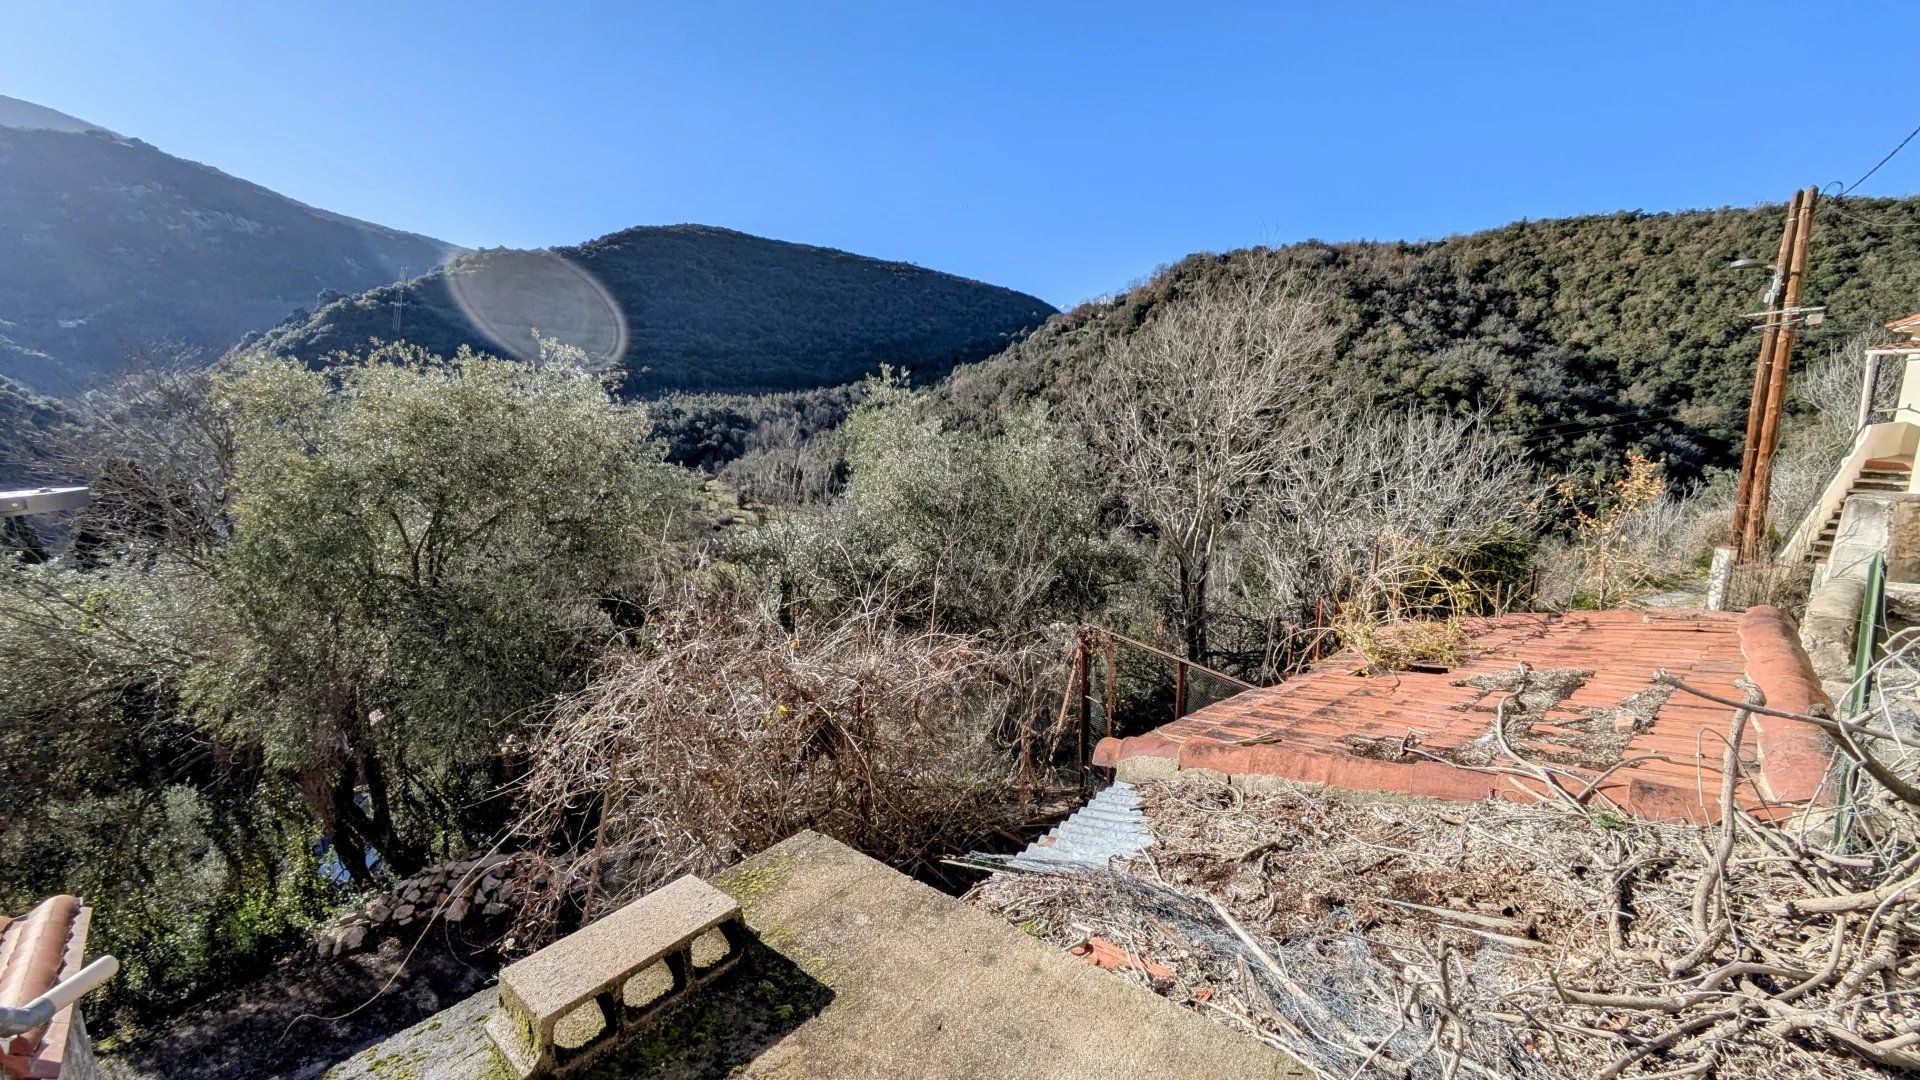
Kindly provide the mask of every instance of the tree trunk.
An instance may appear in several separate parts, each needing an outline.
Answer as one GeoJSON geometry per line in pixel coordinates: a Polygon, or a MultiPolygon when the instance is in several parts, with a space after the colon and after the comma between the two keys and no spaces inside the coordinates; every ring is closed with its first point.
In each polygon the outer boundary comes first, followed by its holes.
{"type": "Polygon", "coordinates": [[[347,873],[357,885],[372,885],[373,875],[366,865],[366,853],[370,848],[398,875],[404,876],[420,869],[424,862],[419,852],[401,840],[393,826],[387,806],[386,784],[378,760],[371,752],[355,753],[351,747],[334,765],[295,776],[296,784],[322,823],[322,829],[347,873]],[[375,808],[373,814],[362,808],[357,799],[362,767],[368,768],[369,803],[375,808]]]}
{"type": "Polygon", "coordinates": [[[323,811],[327,827],[327,835],[342,866],[355,884],[364,887],[373,884],[373,875],[367,865],[366,852],[370,845],[357,826],[358,808],[354,801],[355,787],[351,765],[347,764],[337,771],[328,802],[323,811]]]}
{"type": "Polygon", "coordinates": [[[1183,558],[1178,561],[1179,612],[1181,637],[1186,656],[1190,661],[1205,664],[1207,656],[1207,580],[1209,572],[1206,557],[1198,556],[1191,559],[1183,558]]]}
{"type": "Polygon", "coordinates": [[[361,768],[366,781],[371,814],[369,822],[372,842],[381,855],[397,873],[404,875],[420,869],[425,863],[425,856],[415,846],[402,841],[394,826],[391,810],[391,801],[384,768],[373,748],[363,748],[360,756],[361,768]]]}

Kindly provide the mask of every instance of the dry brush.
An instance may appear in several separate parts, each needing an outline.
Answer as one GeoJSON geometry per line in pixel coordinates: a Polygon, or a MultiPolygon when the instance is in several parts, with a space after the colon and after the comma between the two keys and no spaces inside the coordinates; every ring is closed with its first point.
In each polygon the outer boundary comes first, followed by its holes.
{"type": "Polygon", "coordinates": [[[530,767],[520,793],[524,811],[515,827],[519,846],[545,855],[544,868],[529,885],[518,931],[530,943],[683,873],[709,874],[805,828],[820,830],[909,872],[938,874],[940,856],[1019,826],[1022,773],[1008,747],[1056,742],[1054,699],[1064,674],[1057,640],[1044,636],[1014,644],[978,636],[904,632],[876,617],[789,628],[725,591],[690,593],[652,617],[639,646],[610,656],[587,688],[563,704],[555,721],[523,748],[530,767]]]}

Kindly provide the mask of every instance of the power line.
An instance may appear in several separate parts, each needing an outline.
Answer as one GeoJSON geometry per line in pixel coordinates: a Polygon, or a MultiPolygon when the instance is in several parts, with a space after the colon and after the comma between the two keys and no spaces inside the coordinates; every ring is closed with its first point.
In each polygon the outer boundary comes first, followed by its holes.
{"type": "Polygon", "coordinates": [[[1520,445],[1530,445],[1556,438],[1569,437],[1590,432],[1620,427],[1671,420],[1686,407],[1682,407],[1659,414],[1610,423],[1600,424],[1582,428],[1554,432],[1528,439],[1520,440],[1520,445]]]}
{"type": "MultiPolygon", "coordinates": [[[[1838,196],[1834,196],[1827,208],[1843,217],[1855,221],[1867,226],[1892,230],[1905,230],[1920,228],[1920,221],[1896,221],[1872,218],[1846,209],[1845,205],[1838,196]]],[[[1838,186],[1839,181],[1833,181],[1827,187],[1838,186]]]]}
{"type": "Polygon", "coordinates": [[[1907,145],[1917,136],[1920,136],[1920,126],[1916,126],[1903,140],[1890,151],[1874,166],[1853,183],[1841,191],[1840,195],[1844,196],[1858,187],[1890,161],[1907,145]]]}
{"type": "MultiPolygon", "coordinates": [[[[1920,126],[1917,126],[1869,170],[1851,184],[1841,189],[1832,199],[1830,208],[1841,216],[1871,227],[1898,230],[1920,228],[1920,222],[1899,222],[1881,219],[1876,219],[1847,210],[1840,199],[1853,191],[1876,173],[1920,134],[1920,126]]],[[[1840,182],[1836,180],[1825,185],[1822,190],[1839,186],[1840,182]]]]}
{"type": "MultiPolygon", "coordinates": [[[[1630,406],[1590,414],[1575,419],[1523,429],[1510,434],[1520,436],[1548,435],[1554,433],[1556,429],[1577,428],[1589,425],[1597,421],[1603,421],[1616,418],[1636,418],[1644,415],[1644,409],[1638,406],[1630,406]]],[[[1681,406],[1672,411],[1679,411],[1687,406],[1681,406]]]]}

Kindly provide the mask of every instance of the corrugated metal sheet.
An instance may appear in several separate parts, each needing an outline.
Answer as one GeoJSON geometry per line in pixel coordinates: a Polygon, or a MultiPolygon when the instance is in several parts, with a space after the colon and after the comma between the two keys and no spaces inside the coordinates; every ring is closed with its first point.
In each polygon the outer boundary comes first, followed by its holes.
{"type": "Polygon", "coordinates": [[[1111,859],[1140,853],[1151,843],[1151,835],[1135,789],[1126,782],[1117,782],[1096,794],[1086,805],[1021,852],[1004,860],[1011,867],[1032,870],[1055,870],[1106,866],[1111,859]]]}

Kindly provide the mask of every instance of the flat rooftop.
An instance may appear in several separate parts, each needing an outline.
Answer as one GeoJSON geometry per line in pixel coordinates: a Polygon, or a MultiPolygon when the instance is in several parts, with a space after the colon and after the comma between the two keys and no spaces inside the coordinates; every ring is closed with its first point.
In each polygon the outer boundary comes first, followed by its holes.
{"type": "MultiPolygon", "coordinates": [[[[736,900],[759,943],[735,967],[629,1044],[587,1067],[586,1076],[702,1075],[859,1078],[1131,1078],[1207,1076],[1304,1079],[1312,1075],[1292,1058],[1151,993],[819,834],[803,832],[740,864],[713,883],[736,900]]],[[[401,1075],[423,1080],[480,1080],[502,1074],[483,1027],[497,995],[490,989],[345,1061],[326,1074],[329,1080],[371,1080],[401,1075]]]]}
{"type": "MultiPolygon", "coordinates": [[[[1273,777],[1355,790],[1468,801],[1495,797],[1524,800],[1540,797],[1537,782],[1475,769],[1504,763],[1491,732],[1497,706],[1507,698],[1507,740],[1522,757],[1599,781],[1595,804],[1652,820],[1717,821],[1722,757],[1734,710],[1655,682],[1660,670],[1703,690],[1738,702],[1750,682],[1771,707],[1800,712],[1827,702],[1788,617],[1759,606],[1744,613],[1610,611],[1513,615],[1469,621],[1467,659],[1450,666],[1372,673],[1356,654],[1343,653],[1282,684],[1237,694],[1141,736],[1102,739],[1093,759],[1127,779],[1149,779],[1204,768],[1231,777],[1273,777]]],[[[1751,811],[1806,802],[1818,794],[1831,754],[1822,734],[1801,722],[1753,715],[1743,745],[1744,781],[1735,798],[1751,811]]]]}

